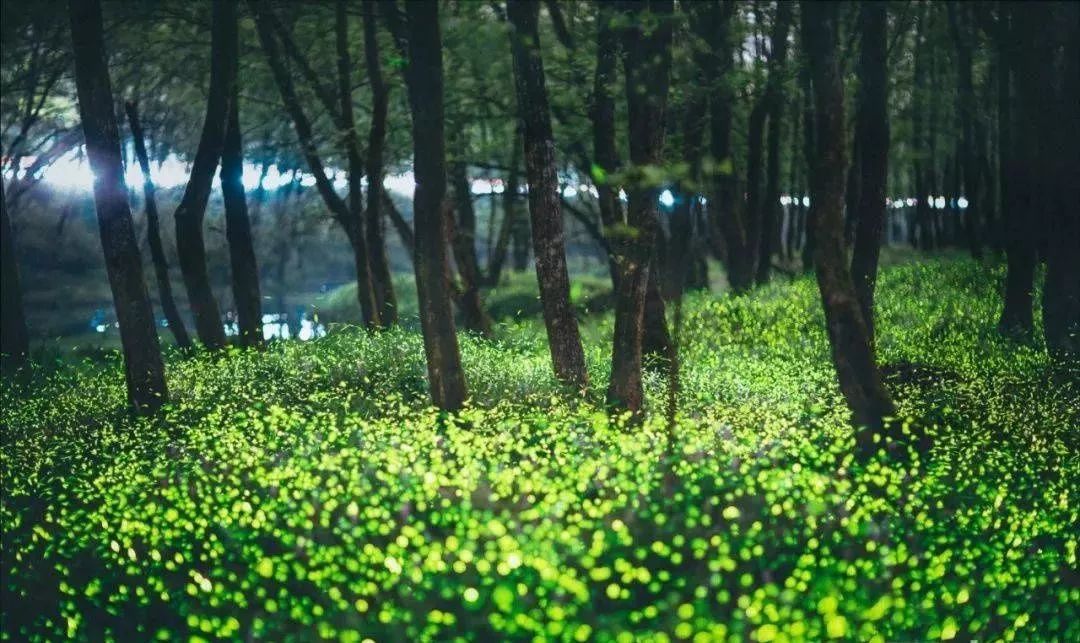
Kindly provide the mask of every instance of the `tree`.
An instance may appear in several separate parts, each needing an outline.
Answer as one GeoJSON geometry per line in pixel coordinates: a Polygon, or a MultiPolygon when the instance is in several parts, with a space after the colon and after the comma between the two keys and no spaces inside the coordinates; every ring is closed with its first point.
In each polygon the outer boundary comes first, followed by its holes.
{"type": "MultiPolygon", "coordinates": [[[[334,219],[344,230],[353,251],[357,282],[357,293],[364,324],[369,328],[377,328],[383,323],[379,315],[380,305],[376,298],[368,249],[370,242],[366,239],[361,181],[364,167],[358,145],[352,110],[350,71],[351,67],[347,44],[347,16],[339,5],[335,9],[335,42],[337,49],[337,96],[323,85],[318,75],[299,50],[286,29],[279,22],[267,0],[250,0],[260,42],[286,110],[290,117],[306,163],[315,180],[317,190],[334,219]],[[317,148],[311,122],[298,95],[293,79],[279,48],[279,41],[318,97],[337,128],[344,134],[341,138],[348,165],[348,200],[342,199],[336,192],[317,148]]],[[[388,292],[393,287],[388,280],[380,285],[385,302],[394,299],[388,292]]]]}
{"type": "Polygon", "coordinates": [[[846,164],[844,139],[844,91],[837,51],[839,2],[824,1],[802,3],[802,30],[805,53],[813,85],[816,121],[816,144],[813,156],[811,194],[815,216],[815,240],[814,259],[817,279],[824,308],[833,361],[841,388],[859,431],[858,439],[861,447],[869,446],[872,437],[884,427],[886,417],[893,415],[894,408],[875,362],[874,348],[847,265],[844,235],[843,207],[846,164]]]}
{"type": "Polygon", "coordinates": [[[243,150],[239,119],[239,103],[238,83],[234,83],[229,109],[229,114],[221,162],[220,178],[225,210],[226,233],[229,249],[233,294],[237,312],[237,323],[241,345],[258,348],[263,342],[261,299],[258,269],[243,182],[243,150]]]}
{"type": "Polygon", "coordinates": [[[137,413],[150,414],[168,400],[162,360],[154,323],[154,318],[146,288],[125,185],[118,128],[113,111],[113,99],[104,44],[102,14],[99,0],[71,0],[69,7],[79,112],[90,164],[95,177],[94,198],[105,262],[120,330],[129,402],[137,413]]]}
{"type": "Polygon", "coordinates": [[[0,326],[0,354],[5,370],[16,370],[25,364],[29,355],[29,338],[23,305],[12,228],[9,218],[2,178],[0,176],[0,257],[2,261],[0,268],[2,279],[0,283],[0,312],[2,319],[0,326]]]}
{"type": "Polygon", "coordinates": [[[398,320],[397,304],[386,253],[385,234],[385,222],[382,205],[384,197],[384,153],[387,129],[389,90],[382,76],[377,30],[377,0],[363,0],[362,7],[363,17],[365,64],[372,95],[372,114],[369,130],[366,168],[368,181],[365,234],[368,250],[368,258],[372,273],[372,284],[381,323],[387,326],[395,325],[398,320]]]}
{"type": "Polygon", "coordinates": [[[977,157],[976,122],[979,116],[976,110],[976,100],[973,78],[973,56],[975,31],[971,14],[974,4],[950,2],[946,4],[950,29],[956,50],[959,114],[961,126],[960,157],[963,191],[969,203],[965,211],[965,231],[970,252],[977,258],[981,257],[982,247],[979,216],[982,205],[979,201],[980,179],[980,169],[977,157]]]}
{"type": "Polygon", "coordinates": [[[383,14],[406,60],[405,75],[411,112],[416,186],[414,198],[415,244],[414,267],[417,285],[419,312],[427,362],[430,389],[434,404],[443,410],[455,411],[461,408],[467,395],[451,307],[447,268],[446,239],[443,210],[446,193],[446,165],[443,96],[443,69],[438,4],[434,2],[406,2],[404,17],[399,16],[395,2],[385,2],[383,14]]]}
{"type": "Polygon", "coordinates": [[[213,177],[223,150],[230,100],[236,80],[236,60],[238,53],[236,6],[232,0],[213,0],[210,84],[203,127],[187,186],[175,213],[176,239],[179,261],[190,305],[194,316],[197,335],[205,347],[212,350],[224,347],[226,342],[220,312],[212,291],[208,275],[203,225],[213,177]]]}
{"type": "Polygon", "coordinates": [[[771,40],[771,50],[768,61],[768,79],[763,99],[767,116],[765,185],[763,201],[760,206],[760,214],[762,234],[756,276],[758,284],[768,281],[771,268],[771,258],[775,251],[780,232],[779,228],[780,170],[780,147],[782,118],[784,105],[784,69],[786,62],[789,32],[793,18],[794,2],[778,2],[771,40]]]}
{"type": "Polygon", "coordinates": [[[142,172],[144,198],[147,221],[147,239],[157,284],[158,296],[166,321],[178,347],[185,350],[192,348],[192,343],[173,297],[166,256],[161,238],[155,186],[150,173],[150,166],[145,143],[145,138],[139,116],[137,102],[127,100],[125,108],[133,139],[136,158],[142,172]]]}
{"type": "Polygon", "coordinates": [[[861,34],[861,46],[859,64],[859,87],[856,116],[855,146],[858,150],[859,193],[858,210],[851,270],[852,277],[870,342],[874,343],[874,295],[880,250],[885,223],[885,199],[890,139],[888,115],[887,38],[887,3],[864,0],[860,5],[859,27],[861,34]]]}
{"type": "Polygon", "coordinates": [[[625,224],[610,237],[619,275],[615,296],[615,321],[611,379],[607,394],[608,405],[637,413],[643,402],[642,373],[642,344],[646,296],[658,222],[657,202],[659,187],[648,175],[654,172],[662,159],[665,115],[670,78],[673,4],[670,0],[642,0],[623,4],[630,24],[623,33],[623,57],[629,122],[630,158],[634,171],[629,183],[629,199],[625,224]],[[651,22],[647,31],[645,21],[651,22]]]}
{"type": "Polygon", "coordinates": [[[570,287],[565,252],[563,224],[550,114],[542,60],[540,56],[538,24],[539,4],[538,0],[509,0],[507,7],[508,17],[513,27],[512,38],[515,83],[519,112],[524,134],[524,155],[529,192],[529,206],[536,270],[549,346],[556,377],[567,384],[580,388],[587,386],[587,372],[576,318],[570,300],[570,287]]]}

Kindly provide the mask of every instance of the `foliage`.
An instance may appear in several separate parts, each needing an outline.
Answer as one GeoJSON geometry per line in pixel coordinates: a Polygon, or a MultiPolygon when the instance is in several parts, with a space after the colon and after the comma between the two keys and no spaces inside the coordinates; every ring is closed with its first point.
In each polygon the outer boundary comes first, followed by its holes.
{"type": "MultiPolygon", "coordinates": [[[[1080,391],[1051,368],[1040,350],[1007,344],[989,327],[998,303],[986,266],[965,260],[938,260],[889,268],[881,276],[878,301],[880,354],[902,414],[933,436],[930,452],[895,461],[855,462],[843,404],[829,363],[816,288],[808,278],[741,297],[693,296],[685,303],[683,384],[679,422],[671,434],[661,420],[665,378],[655,371],[646,379],[651,415],[640,427],[607,418],[597,392],[567,403],[552,378],[541,325],[533,321],[508,329],[495,342],[462,339],[473,403],[458,416],[444,417],[426,407],[422,340],[412,331],[339,331],[313,343],[278,343],[265,351],[168,360],[172,403],[156,421],[124,417],[123,375],[118,361],[62,367],[28,388],[2,388],[2,637],[24,639],[268,638],[441,639],[464,633],[481,640],[547,638],[744,640],[1077,639],[1076,537],[1076,431],[1080,391]]],[[[603,315],[586,324],[593,391],[604,391],[612,318],[603,315]]]]}

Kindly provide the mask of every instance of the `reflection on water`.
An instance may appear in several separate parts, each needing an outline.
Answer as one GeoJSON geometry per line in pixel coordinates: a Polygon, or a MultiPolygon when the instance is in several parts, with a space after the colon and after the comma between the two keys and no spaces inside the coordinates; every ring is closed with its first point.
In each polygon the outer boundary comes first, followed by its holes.
{"type": "MultiPolygon", "coordinates": [[[[297,313],[298,323],[290,323],[289,315],[285,313],[267,313],[262,315],[263,340],[285,340],[295,338],[301,341],[307,341],[327,335],[326,326],[319,322],[317,315],[309,316],[308,310],[297,313]]],[[[105,309],[97,309],[90,320],[89,325],[96,333],[118,332],[119,324],[114,320],[108,320],[105,309]]],[[[238,324],[234,314],[230,312],[226,316],[226,320],[223,327],[227,337],[236,337],[239,333],[238,324]]],[[[160,328],[168,328],[168,321],[162,318],[157,321],[160,328]]]]}

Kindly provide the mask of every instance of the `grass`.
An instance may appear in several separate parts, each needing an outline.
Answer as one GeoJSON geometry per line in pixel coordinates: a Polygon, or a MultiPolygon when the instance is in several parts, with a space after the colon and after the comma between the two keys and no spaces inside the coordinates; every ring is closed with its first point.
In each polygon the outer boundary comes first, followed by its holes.
{"type": "Polygon", "coordinates": [[[445,417],[427,407],[421,339],[401,328],[376,335],[345,328],[315,342],[277,344],[262,354],[234,351],[223,357],[169,358],[167,375],[174,401],[158,419],[137,421],[125,415],[120,362],[81,361],[40,375],[32,388],[2,387],[2,636],[13,639],[240,639],[441,640],[446,639],[691,640],[1076,640],[1080,635],[1076,534],[1080,389],[1038,347],[1009,344],[994,333],[1002,269],[965,260],[937,259],[888,267],[879,282],[879,351],[902,416],[927,428],[934,446],[904,463],[853,460],[853,438],[830,364],[816,287],[810,279],[771,285],[745,297],[692,295],[685,306],[683,390],[672,442],[662,419],[665,378],[653,369],[646,379],[650,418],[638,427],[608,417],[601,404],[610,352],[611,315],[588,316],[584,329],[592,387],[584,396],[569,396],[552,381],[542,326],[535,320],[506,321],[493,342],[461,338],[472,403],[458,416],[445,417]]]}

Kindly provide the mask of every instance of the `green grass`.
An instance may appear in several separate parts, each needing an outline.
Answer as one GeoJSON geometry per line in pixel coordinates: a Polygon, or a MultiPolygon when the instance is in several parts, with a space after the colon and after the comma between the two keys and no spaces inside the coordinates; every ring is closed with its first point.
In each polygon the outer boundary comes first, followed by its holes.
{"type": "Polygon", "coordinates": [[[903,464],[879,460],[860,465],[852,456],[853,438],[830,364],[816,287],[810,279],[769,286],[745,297],[693,295],[685,306],[683,391],[672,450],[663,420],[664,376],[654,369],[646,378],[650,416],[641,427],[610,420],[600,407],[610,355],[611,315],[588,316],[584,329],[592,387],[586,395],[569,399],[552,380],[542,326],[534,320],[505,322],[493,342],[461,338],[472,406],[454,418],[427,409],[421,339],[408,329],[370,335],[344,328],[316,342],[277,344],[261,354],[234,351],[221,358],[169,359],[167,374],[174,402],[154,421],[125,416],[120,363],[79,362],[40,376],[33,389],[0,388],[3,447],[0,453],[4,639],[225,638],[381,640],[470,639],[916,640],[931,639],[1075,640],[1079,637],[1077,565],[1077,430],[1080,392],[1069,374],[1051,367],[1040,347],[1009,344],[994,334],[1002,269],[965,260],[937,259],[887,268],[878,286],[880,356],[902,416],[927,428],[934,446],[903,464]]]}

